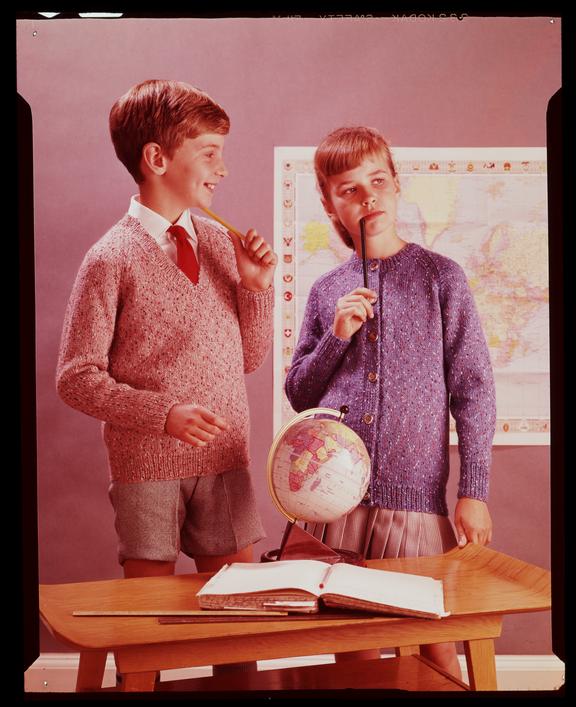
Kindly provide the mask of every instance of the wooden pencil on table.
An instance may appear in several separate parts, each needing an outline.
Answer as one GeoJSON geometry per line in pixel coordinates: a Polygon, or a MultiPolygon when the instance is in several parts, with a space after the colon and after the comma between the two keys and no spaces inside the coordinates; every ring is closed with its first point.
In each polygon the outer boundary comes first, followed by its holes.
{"type": "Polygon", "coordinates": [[[106,610],[72,611],[73,616],[96,616],[105,617],[138,616],[142,617],[151,616],[151,617],[158,616],[283,616],[287,615],[287,611],[253,611],[248,609],[246,610],[177,610],[172,611],[160,610],[106,610]]]}

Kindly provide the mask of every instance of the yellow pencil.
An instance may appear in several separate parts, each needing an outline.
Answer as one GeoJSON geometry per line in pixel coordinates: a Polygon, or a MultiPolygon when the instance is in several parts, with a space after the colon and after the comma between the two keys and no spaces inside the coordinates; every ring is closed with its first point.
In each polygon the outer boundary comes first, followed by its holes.
{"type": "Polygon", "coordinates": [[[227,229],[235,234],[242,239],[245,239],[245,235],[239,231],[220,217],[213,212],[206,208],[201,208],[207,215],[221,224],[227,229]]]}

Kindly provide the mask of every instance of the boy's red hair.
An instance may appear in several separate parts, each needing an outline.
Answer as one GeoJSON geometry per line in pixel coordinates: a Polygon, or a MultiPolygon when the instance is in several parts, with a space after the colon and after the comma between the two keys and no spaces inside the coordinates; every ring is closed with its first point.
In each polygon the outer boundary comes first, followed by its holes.
{"type": "Polygon", "coordinates": [[[205,132],[224,134],[229,133],[230,121],[225,111],[204,92],[184,82],[165,80],[148,80],[133,87],[116,101],[110,112],[109,124],[112,141],[118,158],[126,167],[137,183],[141,183],[144,178],[140,168],[143,145],[152,142],[158,143],[170,159],[185,138],[194,138],[205,132]]]}
{"type": "MultiPolygon", "coordinates": [[[[388,163],[392,175],[395,179],[397,175],[389,144],[379,131],[373,128],[361,126],[343,127],[330,133],[321,143],[316,150],[314,158],[314,167],[318,186],[322,196],[325,209],[330,203],[327,178],[355,168],[366,158],[384,156],[388,163]]],[[[332,223],[345,244],[350,248],[354,247],[352,238],[341,222],[337,218],[333,218],[332,223]]]]}

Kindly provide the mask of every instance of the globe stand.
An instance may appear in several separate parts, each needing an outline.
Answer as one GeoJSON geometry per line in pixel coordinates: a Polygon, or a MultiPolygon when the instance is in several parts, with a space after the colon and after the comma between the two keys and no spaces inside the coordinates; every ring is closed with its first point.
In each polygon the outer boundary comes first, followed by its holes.
{"type": "Polygon", "coordinates": [[[286,527],[278,554],[278,560],[314,559],[323,561],[332,564],[342,561],[342,557],[339,553],[312,536],[312,535],[303,529],[294,522],[289,521],[286,527]]]}
{"type": "Polygon", "coordinates": [[[270,562],[280,560],[292,560],[311,559],[323,561],[332,564],[340,562],[366,567],[365,558],[359,553],[349,550],[331,548],[315,538],[299,526],[294,521],[290,521],[286,527],[280,549],[273,550],[263,553],[261,557],[261,562],[270,562]]]}

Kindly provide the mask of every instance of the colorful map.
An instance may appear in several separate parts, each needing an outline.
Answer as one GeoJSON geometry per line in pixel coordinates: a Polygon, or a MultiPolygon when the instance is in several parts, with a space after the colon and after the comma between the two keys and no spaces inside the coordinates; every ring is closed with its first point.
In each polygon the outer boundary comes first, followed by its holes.
{"type": "Polygon", "coordinates": [[[296,427],[295,432],[286,435],[285,442],[290,447],[290,458],[289,485],[290,491],[295,492],[300,490],[306,481],[315,476],[309,490],[315,491],[321,483],[322,476],[318,474],[320,467],[338,456],[343,449],[347,451],[354,466],[364,458],[359,451],[356,439],[347,439],[342,427],[336,430],[333,425],[328,426],[319,420],[314,426],[309,425],[296,427]]]}
{"type": "MultiPolygon", "coordinates": [[[[395,148],[394,155],[402,186],[397,216],[399,236],[456,260],[464,268],[477,305],[491,356],[496,381],[498,420],[494,444],[549,444],[550,422],[549,385],[548,296],[548,247],[546,150],[538,148],[465,149],[395,148]]],[[[275,425],[281,426],[294,414],[283,392],[285,373],[290,364],[310,286],[319,276],[348,259],[351,251],[345,247],[324,213],[315,184],[312,163],[314,148],[276,148],[276,209],[275,248],[281,258],[276,288],[282,300],[278,310],[275,344],[275,425]]],[[[451,443],[458,441],[452,428],[451,443]]]]}

